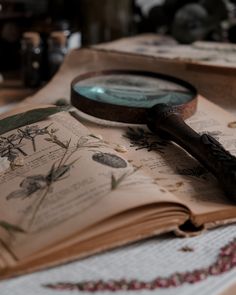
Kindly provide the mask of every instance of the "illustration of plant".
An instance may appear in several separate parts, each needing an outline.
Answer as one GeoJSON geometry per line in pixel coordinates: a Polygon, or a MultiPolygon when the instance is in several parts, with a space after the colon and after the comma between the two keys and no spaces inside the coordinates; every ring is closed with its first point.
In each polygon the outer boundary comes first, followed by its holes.
{"type": "Polygon", "coordinates": [[[52,124],[49,125],[45,127],[41,128],[40,129],[38,125],[28,126],[27,126],[23,128],[18,128],[17,131],[20,137],[19,144],[25,139],[25,140],[29,140],[32,142],[33,150],[35,153],[36,151],[36,145],[35,138],[38,136],[42,135],[49,134],[49,128],[52,124]]]}
{"type": "Polygon", "coordinates": [[[94,151],[89,149],[93,149],[105,147],[108,147],[109,145],[101,139],[95,135],[91,134],[85,136],[81,136],[77,143],[77,147],[83,149],[81,148],[86,148],[91,151],[94,151]]]}
{"type": "Polygon", "coordinates": [[[7,231],[7,232],[11,234],[15,232],[18,233],[25,233],[25,231],[21,228],[18,226],[11,224],[8,222],[1,220],[0,221],[0,227],[7,231]]]}
{"type": "Polygon", "coordinates": [[[118,177],[117,177],[113,174],[112,173],[111,180],[111,189],[112,191],[118,188],[122,183],[122,182],[132,175],[138,171],[141,167],[134,167],[134,169],[130,172],[131,171],[126,172],[120,176],[118,177]]]}
{"type": "Polygon", "coordinates": [[[165,147],[169,144],[168,141],[163,140],[156,135],[143,129],[144,128],[133,128],[129,127],[126,132],[123,136],[129,140],[131,144],[130,146],[132,147],[136,147],[136,150],[140,150],[145,149],[150,152],[151,151],[159,151],[160,153],[164,153],[165,147]]]}
{"type": "MultiPolygon", "coordinates": [[[[95,161],[98,161],[113,167],[126,168],[127,164],[125,160],[115,155],[107,153],[98,152],[97,148],[105,147],[108,145],[102,140],[93,135],[86,135],[80,137],[76,144],[71,145],[71,140],[67,141],[61,141],[56,134],[57,130],[55,129],[49,129],[50,125],[42,129],[35,128],[29,132],[28,129],[26,139],[33,141],[37,135],[45,134],[50,135],[45,140],[56,144],[64,150],[62,157],[54,163],[46,174],[37,174],[25,177],[20,184],[20,189],[11,192],[6,198],[8,201],[19,198],[23,200],[39,194],[39,199],[33,210],[31,218],[30,217],[29,227],[31,227],[39,210],[44,202],[49,193],[53,191],[54,184],[67,178],[72,166],[80,159],[78,158],[70,162],[71,157],[79,150],[86,148],[89,151],[95,153],[93,156],[95,161]]],[[[26,133],[20,131],[21,135],[26,133]]],[[[117,181],[121,183],[121,180],[117,181]]]]}
{"type": "MultiPolygon", "coordinates": [[[[30,221],[30,226],[32,225],[35,219],[36,215],[43,203],[47,196],[53,189],[53,185],[57,182],[67,178],[70,170],[73,165],[78,159],[74,160],[70,162],[69,161],[71,157],[78,149],[77,145],[70,152],[70,146],[71,140],[69,140],[65,146],[64,144],[65,150],[61,158],[58,163],[54,163],[46,175],[34,175],[26,177],[20,184],[20,189],[12,192],[5,198],[8,200],[19,198],[23,199],[31,197],[37,192],[41,193],[41,198],[40,196],[39,201],[35,207],[35,208],[30,221]]],[[[63,145],[61,141],[58,145],[63,145]]]]}
{"type": "Polygon", "coordinates": [[[52,124],[48,125],[48,126],[41,128],[40,129],[38,125],[26,126],[22,128],[18,128],[16,132],[8,136],[0,136],[0,156],[3,157],[7,157],[10,162],[13,163],[16,158],[20,155],[27,156],[27,153],[26,153],[23,148],[25,139],[26,140],[30,140],[32,143],[33,149],[35,153],[36,149],[36,137],[38,136],[47,135],[51,136],[51,133],[58,131],[53,129],[49,130],[49,128],[52,124]]]}
{"type": "Polygon", "coordinates": [[[28,155],[23,151],[22,147],[23,145],[20,141],[21,138],[20,138],[19,134],[12,134],[8,136],[0,136],[0,156],[3,157],[7,157],[10,162],[14,161],[15,158],[18,157],[19,154],[23,154],[21,155],[26,156],[28,155]]]}

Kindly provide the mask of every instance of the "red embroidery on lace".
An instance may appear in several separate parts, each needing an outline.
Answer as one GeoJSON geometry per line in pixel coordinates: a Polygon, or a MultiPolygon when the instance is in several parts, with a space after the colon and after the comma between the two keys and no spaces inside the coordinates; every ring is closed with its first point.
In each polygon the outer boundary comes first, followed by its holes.
{"type": "Polygon", "coordinates": [[[77,283],[70,283],[64,282],[44,285],[44,287],[49,288],[53,290],[64,291],[96,292],[101,291],[110,291],[114,292],[123,291],[153,290],[163,288],[177,287],[187,283],[191,285],[204,280],[211,276],[214,276],[222,274],[236,267],[236,239],[231,242],[220,250],[216,260],[211,266],[190,272],[180,273],[176,273],[170,276],[165,278],[159,277],[149,282],[142,281],[138,280],[113,280],[105,281],[101,280],[97,281],[88,281],[77,283]]]}

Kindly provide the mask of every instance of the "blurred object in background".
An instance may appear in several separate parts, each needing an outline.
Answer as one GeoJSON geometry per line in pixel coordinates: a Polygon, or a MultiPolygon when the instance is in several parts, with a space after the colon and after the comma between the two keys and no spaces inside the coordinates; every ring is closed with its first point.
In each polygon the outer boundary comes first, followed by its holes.
{"type": "Polygon", "coordinates": [[[184,43],[191,43],[198,40],[206,40],[223,41],[223,33],[221,27],[221,22],[227,18],[227,11],[225,3],[223,0],[203,0],[198,3],[193,3],[185,5],[177,11],[174,17],[171,30],[173,35],[179,42],[184,43]]]}
{"type": "Polygon", "coordinates": [[[196,1],[192,0],[140,0],[136,0],[136,5],[139,5],[143,15],[143,27],[145,32],[153,32],[169,34],[173,36],[178,42],[187,44],[199,40],[226,41],[227,37],[224,30],[223,23],[228,20],[229,10],[229,6],[236,7],[234,2],[227,0],[200,0],[196,1]]]}
{"type": "Polygon", "coordinates": [[[227,1],[228,15],[228,19],[224,24],[227,31],[227,37],[229,41],[229,42],[236,43],[236,0],[231,0],[233,1],[227,1]]]}
{"type": "Polygon", "coordinates": [[[22,45],[22,62],[23,82],[25,87],[33,88],[38,87],[41,85],[42,77],[42,49],[40,36],[38,33],[34,32],[27,32],[23,34],[22,45]]]}
{"type": "Polygon", "coordinates": [[[113,40],[119,38],[130,35],[132,24],[132,0],[91,0],[80,0],[80,16],[81,20],[82,42],[83,45],[90,45],[113,40]]]}
{"type": "MultiPolygon", "coordinates": [[[[40,48],[41,52],[40,77],[40,85],[42,85],[48,81],[57,71],[62,63],[67,52],[72,49],[81,47],[81,34],[77,31],[72,28],[69,21],[64,19],[54,21],[48,17],[44,20],[40,20],[36,21],[32,27],[33,31],[40,36],[41,40],[41,44],[40,48]]],[[[24,60],[22,65],[25,69],[26,64],[24,60]]],[[[38,87],[38,85],[33,86],[33,85],[30,87],[38,87]]],[[[23,52],[23,56],[25,56],[25,52],[23,52]]],[[[23,40],[23,44],[25,43],[23,40]]]]}
{"type": "Polygon", "coordinates": [[[54,75],[58,70],[63,61],[66,54],[68,50],[67,47],[67,35],[62,31],[54,31],[56,32],[52,32],[49,38],[48,43],[48,53],[49,73],[49,78],[53,77],[54,75]]]}
{"type": "MultiPolygon", "coordinates": [[[[49,59],[51,59],[49,52],[49,44],[51,44],[50,51],[52,51],[52,32],[57,32],[56,35],[57,36],[61,34],[61,38],[65,39],[65,45],[66,51],[77,48],[81,47],[81,35],[77,28],[72,26],[70,21],[66,19],[62,19],[54,20],[48,17],[43,20],[39,20],[32,25],[32,29],[40,34],[42,41],[42,81],[47,82],[52,76],[52,71],[49,66],[49,59]]],[[[56,41],[55,40],[54,45],[60,41],[56,41]]],[[[53,48],[58,47],[57,45],[53,48]]],[[[54,35],[53,39],[55,39],[54,35]]]]}

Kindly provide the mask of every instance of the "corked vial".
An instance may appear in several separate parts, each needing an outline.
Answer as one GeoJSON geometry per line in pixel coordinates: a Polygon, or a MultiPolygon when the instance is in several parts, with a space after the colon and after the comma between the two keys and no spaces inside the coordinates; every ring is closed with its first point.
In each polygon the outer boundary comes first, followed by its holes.
{"type": "Polygon", "coordinates": [[[48,54],[49,70],[49,74],[51,78],[58,70],[60,66],[64,60],[65,55],[66,55],[68,50],[67,47],[67,36],[64,31],[55,31],[50,34],[50,36],[48,42],[48,54]]]}
{"type": "Polygon", "coordinates": [[[23,35],[21,46],[22,58],[22,66],[23,78],[24,86],[27,87],[33,88],[38,87],[41,85],[41,74],[42,54],[41,39],[39,33],[35,32],[25,32],[23,35]]]}

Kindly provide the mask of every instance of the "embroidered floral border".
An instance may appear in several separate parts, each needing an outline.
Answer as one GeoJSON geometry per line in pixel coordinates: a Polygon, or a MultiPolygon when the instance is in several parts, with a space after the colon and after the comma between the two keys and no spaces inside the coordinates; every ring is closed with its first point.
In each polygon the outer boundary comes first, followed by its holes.
{"type": "Polygon", "coordinates": [[[86,281],[77,283],[61,282],[53,284],[49,284],[43,285],[43,287],[59,291],[70,291],[91,292],[111,291],[109,292],[127,291],[152,290],[167,288],[176,287],[180,286],[184,284],[194,284],[202,281],[212,276],[216,276],[224,273],[236,267],[236,238],[234,240],[222,248],[221,248],[216,260],[213,264],[208,267],[195,270],[191,272],[180,273],[176,273],[168,277],[158,277],[153,280],[148,282],[137,280],[125,280],[127,279],[119,280],[113,280],[105,281],[101,280],[97,281],[86,281]]]}

